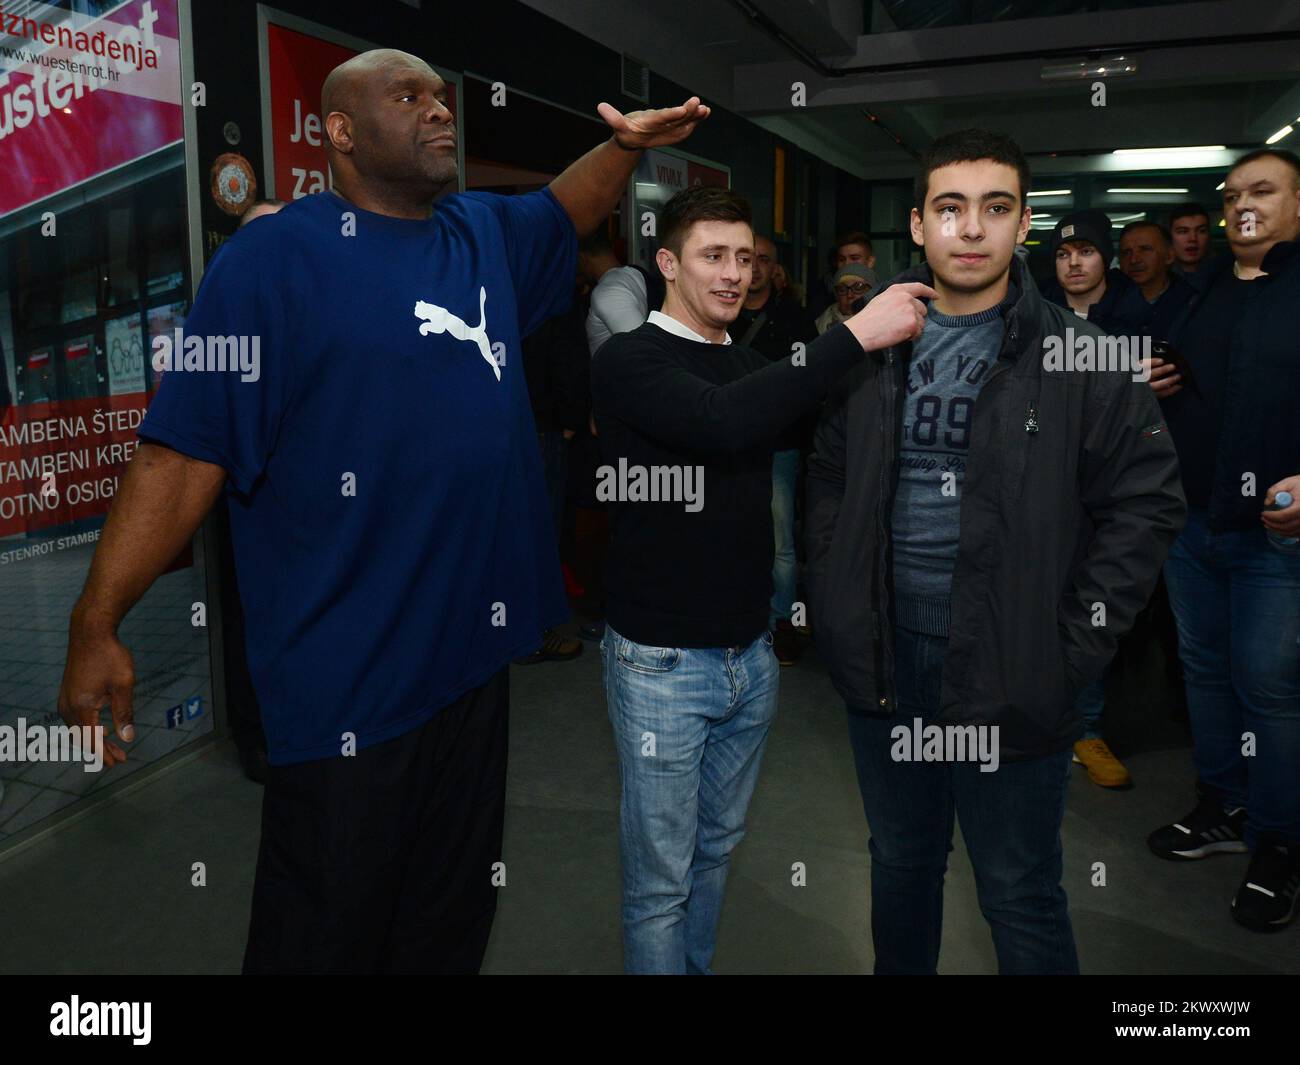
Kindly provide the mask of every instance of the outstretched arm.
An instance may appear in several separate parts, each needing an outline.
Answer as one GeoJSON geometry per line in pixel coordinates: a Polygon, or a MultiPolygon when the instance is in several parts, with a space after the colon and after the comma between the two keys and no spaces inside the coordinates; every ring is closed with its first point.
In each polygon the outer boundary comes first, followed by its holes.
{"type": "Polygon", "coordinates": [[[613,211],[645,148],[677,143],[689,136],[699,122],[708,117],[710,109],[694,96],[678,107],[634,112],[624,115],[608,103],[598,104],[598,112],[614,131],[610,139],[585,154],[550,183],[550,189],[572,221],[579,238],[591,232],[613,211]]]}
{"type": "Polygon", "coordinates": [[[915,338],[922,330],[927,307],[920,301],[937,297],[933,290],[919,283],[895,284],[865,309],[809,344],[800,363],[791,358],[778,360],[721,386],[690,371],[631,334],[611,338],[592,362],[593,404],[599,418],[614,418],[673,449],[715,454],[737,454],[770,439],[823,398],[829,388],[861,361],[865,353],[915,338]]]}

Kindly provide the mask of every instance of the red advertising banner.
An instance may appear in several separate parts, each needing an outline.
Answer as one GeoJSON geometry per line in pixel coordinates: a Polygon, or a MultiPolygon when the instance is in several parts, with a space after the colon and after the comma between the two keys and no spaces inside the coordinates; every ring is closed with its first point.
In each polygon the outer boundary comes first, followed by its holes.
{"type": "MultiPolygon", "coordinates": [[[[320,113],[321,90],[326,77],[336,66],[359,53],[357,49],[340,45],[312,35],[269,22],[266,27],[266,46],[268,63],[270,147],[273,191],[267,194],[291,201],[329,188],[327,157],[324,147],[323,117],[320,113]]],[[[449,78],[447,82],[450,108],[456,114],[456,86],[449,78]]]]}
{"type": "Polygon", "coordinates": [[[0,2],[0,214],[7,214],[183,139],[177,0],[130,0],[101,17],[90,17],[40,3],[16,3],[0,2]]]}
{"type": "Polygon", "coordinates": [[[6,409],[0,417],[0,537],[31,532],[105,514],[117,490],[119,477],[138,445],[136,433],[150,398],[144,392],[130,395],[88,398],[30,404],[22,409],[23,419],[15,417],[17,408],[6,409]]]}

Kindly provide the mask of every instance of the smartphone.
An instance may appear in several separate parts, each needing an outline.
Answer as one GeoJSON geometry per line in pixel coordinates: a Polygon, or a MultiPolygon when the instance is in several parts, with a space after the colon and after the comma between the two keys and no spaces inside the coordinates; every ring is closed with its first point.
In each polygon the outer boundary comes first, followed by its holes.
{"type": "Polygon", "coordinates": [[[1182,354],[1166,340],[1152,340],[1152,355],[1174,365],[1181,379],[1180,383],[1185,387],[1189,387],[1200,396],[1200,391],[1189,363],[1182,354]]]}

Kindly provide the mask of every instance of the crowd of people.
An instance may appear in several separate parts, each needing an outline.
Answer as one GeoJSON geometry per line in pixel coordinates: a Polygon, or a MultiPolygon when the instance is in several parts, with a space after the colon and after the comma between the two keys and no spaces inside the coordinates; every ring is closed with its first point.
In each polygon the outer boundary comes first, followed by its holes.
{"type": "Polygon", "coordinates": [[[644,149],[681,142],[709,113],[699,101],[626,115],[601,104],[610,137],[536,193],[435,197],[455,176],[455,127],[444,81],[419,58],[384,48],[349,59],[326,78],[321,110],[334,187],[244,225],[210,264],[185,328],[190,335],[259,335],[261,377],[168,371],[153,401],[72,618],[59,708],[69,723],[90,726],[111,710],[105,765],[120,764],[133,737],[133,661],[116,628],[219,499],[225,499],[251,698],[259,705],[265,795],[245,972],[477,972],[501,887],[510,666],[577,657],[565,591],[597,606],[579,633],[599,641],[604,691],[619,765],[624,959],[627,972],[709,973],[727,878],[777,707],[781,666],[795,666],[811,635],[843,707],[870,838],[872,935],[877,973],[936,972],[947,856],[959,821],[1002,973],[1076,973],[1079,966],[1062,878],[1061,827],[1072,760],[1104,787],[1122,784],[1125,772],[1100,735],[1106,670],[1164,575],[1194,744],[1196,809],[1150,834],[1152,852],[1175,861],[1250,851],[1230,912],[1246,928],[1276,931],[1293,918],[1300,880],[1300,420],[1294,417],[1300,362],[1293,317],[1300,291],[1300,159],[1276,148],[1245,154],[1224,177],[1225,255],[1206,262],[1208,218],[1195,210],[1121,231],[1117,271],[1109,219],[1087,212],[1062,219],[1051,236],[1055,275],[1040,291],[1018,250],[1029,233],[1031,172],[1017,144],[997,132],[970,129],[939,137],[920,159],[908,225],[925,262],[881,282],[868,233],[845,233],[804,295],[737,190],[701,186],[681,191],[659,212],[655,261],[622,265],[609,241],[608,220],[644,149]],[[574,552],[574,511],[604,506],[609,538],[596,588],[574,552]],[[1050,365],[1048,349],[1124,337],[1141,359],[1126,366],[1050,365]],[[614,469],[619,489],[603,500],[591,482],[614,469]]]}
{"type": "MultiPolygon", "coordinates": [[[[713,190],[682,192],[664,210],[659,282],[641,266],[620,266],[603,232],[587,240],[597,272],[587,322],[595,421],[603,459],[671,468],[704,458],[715,520],[636,500],[612,506],[604,683],[622,764],[626,950],[629,969],[707,971],[728,849],[739,840],[777,694],[761,643],[769,643],[780,666],[795,665],[812,627],[791,622],[796,604],[810,602],[823,652],[845,702],[871,838],[877,971],[932,971],[937,957],[942,875],[954,814],[961,819],[1003,971],[1071,971],[1076,964],[1060,878],[1061,751],[1101,788],[1129,788],[1131,775],[1102,735],[1107,687],[1121,642],[1136,656],[1158,643],[1170,710],[1191,720],[1197,773],[1195,809],[1148,835],[1153,854],[1180,862],[1233,851],[1253,854],[1230,910],[1245,927],[1273,931],[1293,918],[1300,881],[1300,623],[1296,509],[1279,503],[1300,488],[1300,440],[1275,389],[1294,398],[1300,350],[1285,307],[1299,279],[1289,260],[1300,225],[1300,162],[1281,149],[1247,153],[1225,177],[1226,250],[1210,254],[1210,212],[1196,203],[1120,227],[1099,209],[1068,213],[1050,233],[1051,273],[1036,284],[1015,249],[1026,237],[1028,168],[1006,139],[978,131],[941,140],[923,165],[949,188],[990,160],[1018,174],[996,224],[964,223],[966,203],[930,205],[919,181],[912,227],[926,265],[882,286],[868,233],[844,233],[805,303],[787,280],[773,240],[752,228],[742,197],[713,190]],[[1085,322],[1122,344],[1138,377],[1102,411],[1079,375],[1080,408],[1070,412],[1040,381],[1024,388],[1024,430],[1052,482],[1030,491],[1023,457],[1014,460],[1017,506],[987,501],[1020,536],[997,536],[988,581],[1026,583],[1024,602],[981,588],[1008,630],[985,648],[972,647],[976,604],[958,597],[970,587],[976,482],[958,503],[994,390],[984,387],[1009,357],[1007,323],[1019,316],[1029,362],[1048,337],[1085,322]],[[897,351],[900,392],[863,409],[854,433],[845,400],[802,404],[795,380],[827,391],[811,355],[797,378],[791,355],[906,283],[935,285],[922,332],[897,351]],[[889,756],[894,716],[873,713],[891,702],[926,719],[1000,724],[1007,790],[1038,788],[1041,806],[997,805],[998,785],[954,768],[947,779],[889,756]],[[707,246],[735,261],[693,300],[686,286],[691,232],[726,224],[735,231],[707,246]],[[1062,633],[1070,708],[1026,731],[1018,716],[1053,702],[1053,654],[1026,633],[1046,602],[1040,633],[1062,633]],[[892,511],[891,536],[867,554],[872,525],[846,525],[846,497],[873,517],[892,511]],[[894,419],[901,432],[852,469],[853,441],[894,419]],[[641,756],[640,737],[667,729],[682,760],[641,756]],[[755,472],[770,467],[771,545],[756,532],[768,491],[755,472]],[[985,268],[1002,263],[1001,282],[975,288],[961,270],[985,268]],[[1022,690],[1008,686],[1008,662],[1023,656],[1022,690]],[[722,682],[740,666],[752,683],[744,694],[722,682]],[[1034,567],[1045,542],[1061,545],[1054,565],[1034,567]],[[754,597],[770,586],[766,625],[759,626],[754,597]],[[1003,673],[980,684],[976,662],[992,660],[1003,673]],[[1056,422],[1072,426],[1060,452],[1049,448],[1056,422]],[[926,230],[931,218],[958,220],[957,234],[926,230]],[[737,301],[709,305],[718,285],[736,289],[737,301]],[[850,588],[841,627],[827,608],[850,588]],[[1107,620],[1069,618],[1083,600],[1107,620]],[[859,493],[878,475],[882,484],[868,502],[859,493]],[[959,600],[970,630],[953,631],[959,600]],[[962,672],[944,673],[956,647],[962,672]]],[[[1087,370],[1111,383],[1124,365],[1087,370]]],[[[886,387],[863,380],[850,397],[886,387]]]]}

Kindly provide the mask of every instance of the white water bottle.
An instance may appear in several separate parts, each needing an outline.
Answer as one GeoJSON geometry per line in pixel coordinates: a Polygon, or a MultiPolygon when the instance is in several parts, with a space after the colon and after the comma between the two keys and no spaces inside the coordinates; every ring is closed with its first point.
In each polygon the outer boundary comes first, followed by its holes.
{"type": "MultiPolygon", "coordinates": [[[[1276,550],[1289,554],[1300,554],[1300,537],[1288,537],[1267,528],[1266,533],[1269,542],[1276,550]]],[[[1289,507],[1293,502],[1292,494],[1284,490],[1276,493],[1273,504],[1263,507],[1268,511],[1277,511],[1289,507]]]]}

